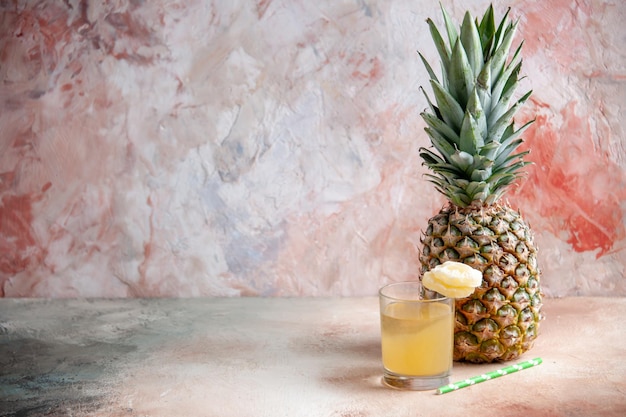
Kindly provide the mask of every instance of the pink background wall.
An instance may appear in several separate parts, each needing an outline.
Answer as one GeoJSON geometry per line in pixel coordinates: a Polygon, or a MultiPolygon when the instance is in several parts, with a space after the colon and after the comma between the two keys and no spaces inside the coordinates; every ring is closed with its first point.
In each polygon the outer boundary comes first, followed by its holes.
{"type": "MultiPolygon", "coordinates": [[[[418,148],[428,144],[419,113],[427,105],[417,87],[428,83],[416,49],[432,60],[436,57],[425,20],[429,16],[441,21],[437,2],[428,0],[383,0],[137,1],[46,1],[2,1],[0,12],[0,296],[274,296],[371,295],[385,282],[416,278],[416,248],[421,230],[444,201],[424,178],[418,148]]],[[[512,0],[495,2],[498,18],[510,5],[512,15],[521,19],[526,85],[535,91],[520,120],[538,117],[525,139],[532,152],[527,181],[507,194],[510,204],[519,208],[535,230],[547,296],[587,295],[626,296],[626,131],[626,3],[620,0],[512,0]]],[[[459,21],[467,2],[473,14],[482,14],[489,1],[443,2],[459,21]]]]}

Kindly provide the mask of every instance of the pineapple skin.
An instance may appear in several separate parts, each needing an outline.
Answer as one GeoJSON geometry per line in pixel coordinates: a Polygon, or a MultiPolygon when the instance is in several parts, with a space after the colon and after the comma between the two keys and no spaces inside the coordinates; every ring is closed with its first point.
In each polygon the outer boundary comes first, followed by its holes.
{"type": "Polygon", "coordinates": [[[542,311],[542,294],[540,284],[540,271],[537,264],[537,252],[532,231],[519,212],[512,209],[507,205],[496,204],[482,207],[470,206],[462,208],[450,203],[428,221],[428,226],[421,239],[422,247],[420,258],[423,273],[448,260],[466,263],[483,273],[483,283],[469,296],[455,301],[456,314],[454,341],[454,360],[476,363],[486,363],[515,360],[532,347],[539,331],[540,322],[544,317],[542,311]]]}

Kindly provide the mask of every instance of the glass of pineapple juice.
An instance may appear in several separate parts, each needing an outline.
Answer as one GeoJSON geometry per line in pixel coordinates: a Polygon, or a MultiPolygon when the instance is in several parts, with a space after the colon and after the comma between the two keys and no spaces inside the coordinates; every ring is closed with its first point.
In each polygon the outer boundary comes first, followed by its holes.
{"type": "Polygon", "coordinates": [[[409,390],[429,390],[448,384],[453,362],[454,299],[441,296],[437,294],[438,298],[426,299],[420,282],[398,282],[382,287],[379,292],[381,323],[381,342],[384,371],[383,382],[390,387],[409,390]]]}

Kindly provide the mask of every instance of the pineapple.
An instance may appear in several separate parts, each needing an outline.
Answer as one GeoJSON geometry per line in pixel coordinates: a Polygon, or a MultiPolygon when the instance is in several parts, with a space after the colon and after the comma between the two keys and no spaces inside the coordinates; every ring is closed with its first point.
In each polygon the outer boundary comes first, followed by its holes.
{"type": "Polygon", "coordinates": [[[519,83],[522,61],[520,57],[521,43],[510,57],[511,46],[518,22],[510,22],[507,12],[496,27],[493,7],[489,6],[479,22],[466,12],[459,31],[442,5],[447,38],[446,42],[431,19],[426,19],[441,61],[442,76],[438,78],[423,55],[419,54],[430,77],[434,101],[424,91],[429,107],[422,114],[432,147],[420,149],[420,155],[430,172],[427,177],[449,201],[443,209],[428,221],[428,226],[421,239],[420,261],[423,273],[448,260],[463,262],[482,272],[484,281],[469,297],[456,300],[454,360],[478,363],[513,360],[532,347],[542,318],[542,297],[536,247],[531,230],[520,214],[500,201],[507,188],[523,175],[524,157],[528,152],[515,152],[522,141],[519,137],[532,121],[515,130],[513,116],[529,97],[531,91],[514,100],[514,92],[519,83]]]}

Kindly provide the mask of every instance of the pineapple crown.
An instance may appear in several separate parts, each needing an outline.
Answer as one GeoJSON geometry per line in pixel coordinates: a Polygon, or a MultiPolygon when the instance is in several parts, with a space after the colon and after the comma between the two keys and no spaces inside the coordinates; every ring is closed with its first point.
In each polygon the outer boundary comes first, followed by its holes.
{"type": "Polygon", "coordinates": [[[454,204],[460,207],[490,205],[496,203],[509,185],[522,175],[521,169],[531,162],[525,162],[524,157],[529,151],[514,153],[523,140],[519,137],[534,120],[515,130],[513,116],[533,92],[529,91],[516,101],[512,98],[520,80],[519,76],[522,64],[520,53],[523,41],[508,60],[518,21],[511,23],[508,18],[509,9],[496,28],[493,6],[489,6],[480,22],[466,12],[459,32],[442,4],[441,7],[449,44],[445,41],[431,19],[426,19],[440,58],[442,75],[440,80],[422,54],[418,53],[429,75],[435,103],[429,97],[421,86],[430,108],[420,114],[427,125],[425,129],[435,149],[420,148],[420,155],[431,172],[425,176],[454,204]]]}

